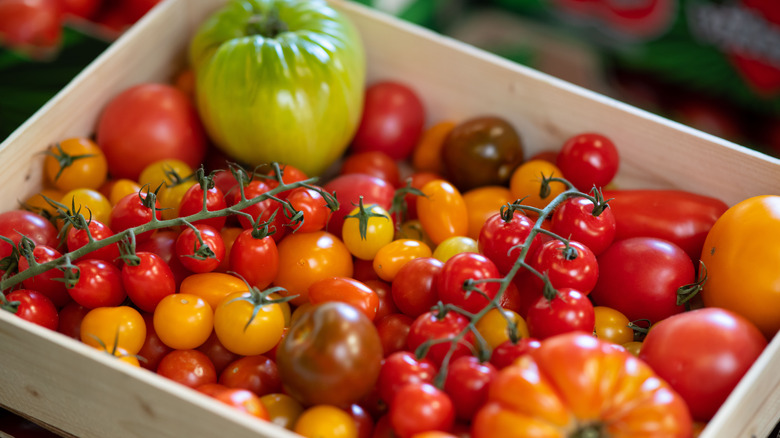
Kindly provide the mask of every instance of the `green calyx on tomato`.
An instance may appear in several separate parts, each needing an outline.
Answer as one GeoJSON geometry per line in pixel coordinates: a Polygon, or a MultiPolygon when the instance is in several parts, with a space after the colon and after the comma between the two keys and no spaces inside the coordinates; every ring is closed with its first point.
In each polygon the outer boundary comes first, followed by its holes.
{"type": "Polygon", "coordinates": [[[203,122],[212,140],[227,154],[240,161],[253,165],[275,162],[287,163],[312,176],[321,174],[344,153],[357,129],[363,109],[366,64],[363,44],[357,29],[346,17],[323,1],[285,0],[232,0],[202,24],[190,44],[190,62],[196,77],[196,103],[203,122]]]}

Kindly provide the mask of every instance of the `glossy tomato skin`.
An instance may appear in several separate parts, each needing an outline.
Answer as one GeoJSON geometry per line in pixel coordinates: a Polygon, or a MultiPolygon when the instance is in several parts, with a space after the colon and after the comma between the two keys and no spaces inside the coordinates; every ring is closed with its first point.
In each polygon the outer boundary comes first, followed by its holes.
{"type": "Polygon", "coordinates": [[[497,371],[493,365],[488,362],[482,363],[475,356],[463,356],[454,360],[449,366],[443,389],[450,396],[455,409],[456,417],[465,421],[470,421],[476,412],[487,400],[489,384],[495,376],[497,371]]]}
{"type": "Polygon", "coordinates": [[[153,312],[159,302],[166,296],[176,292],[176,284],[173,272],[165,261],[159,256],[150,252],[137,251],[136,255],[139,260],[137,265],[125,263],[121,269],[122,285],[131,301],[142,310],[148,312],[153,312]]]}
{"type": "Polygon", "coordinates": [[[122,285],[121,272],[115,265],[98,259],[85,259],[74,263],[80,272],[78,281],[68,292],[75,302],[85,307],[92,309],[100,307],[118,306],[124,301],[127,295],[122,285]]]}
{"type": "Polygon", "coordinates": [[[448,134],[444,140],[441,156],[444,162],[448,178],[461,192],[488,185],[507,185],[514,169],[522,163],[524,156],[522,142],[517,132],[511,124],[503,118],[494,116],[484,116],[467,120],[455,126],[448,134]]]}
{"type": "Polygon", "coordinates": [[[160,375],[191,388],[196,388],[203,385],[213,383],[217,383],[217,375],[214,366],[205,354],[196,350],[173,350],[162,358],[156,371],[160,375]]]}
{"type": "MultiPolygon", "coordinates": [[[[534,222],[525,215],[519,212],[514,212],[511,219],[507,222],[498,212],[487,219],[482,227],[477,241],[480,252],[493,261],[501,274],[506,274],[511,270],[520,255],[523,248],[518,245],[524,245],[534,226],[534,222]]],[[[526,261],[531,257],[541,244],[541,237],[537,235],[531,242],[531,246],[526,253],[526,261]]]]}
{"type": "Polygon", "coordinates": [[[15,313],[20,318],[51,330],[57,331],[59,322],[59,317],[57,309],[49,298],[43,294],[34,290],[20,289],[7,294],[6,298],[8,302],[17,302],[19,303],[15,313]]]}
{"type": "Polygon", "coordinates": [[[251,285],[261,290],[269,286],[275,279],[279,271],[279,256],[276,241],[270,236],[259,238],[253,237],[251,228],[240,233],[232,245],[229,258],[230,270],[236,273],[251,285]]]}
{"type": "MultiPolygon", "coordinates": [[[[11,210],[6,212],[0,213],[0,235],[8,238],[18,245],[22,235],[27,236],[37,245],[46,245],[53,248],[59,248],[59,241],[57,237],[58,232],[54,225],[42,216],[36,213],[24,210],[11,210]]],[[[0,258],[6,257],[11,254],[12,249],[11,245],[4,241],[0,241],[0,258]]]]}
{"type": "Polygon", "coordinates": [[[637,237],[613,242],[611,246],[598,257],[599,271],[599,278],[590,296],[595,304],[613,308],[621,312],[630,320],[648,319],[654,323],[684,310],[684,304],[677,305],[677,294],[678,288],[695,282],[695,273],[693,262],[680,247],[671,242],[655,238],[637,237]]]}
{"type": "Polygon", "coordinates": [[[416,202],[418,218],[425,232],[435,244],[439,244],[448,238],[458,236],[466,236],[468,232],[468,212],[465,202],[461,193],[456,187],[446,180],[432,180],[423,185],[420,190],[426,196],[418,196],[416,202]]]}
{"type": "Polygon", "coordinates": [[[406,351],[398,351],[387,356],[382,363],[377,383],[378,393],[380,399],[387,403],[391,403],[399,389],[409,383],[433,383],[438,371],[437,367],[433,363],[430,359],[424,358],[418,359],[412,352],[406,351]]]}
{"type": "Polygon", "coordinates": [[[541,296],[529,309],[526,320],[530,336],[537,339],[542,340],[559,334],[577,331],[592,333],[595,325],[595,315],[592,304],[586,295],[575,289],[569,288],[562,288],[557,291],[557,295],[551,299],[541,296]]]}
{"type": "Polygon", "coordinates": [[[212,272],[218,267],[221,261],[225,256],[225,246],[219,231],[208,225],[201,224],[192,226],[199,231],[203,244],[211,250],[213,257],[199,258],[194,257],[195,251],[202,246],[193,228],[185,228],[178,236],[176,242],[176,255],[181,264],[191,272],[198,273],[212,272]]]}
{"type": "Polygon", "coordinates": [[[369,85],[365,92],[364,106],[361,120],[352,142],[351,152],[356,153],[370,151],[382,151],[394,159],[401,160],[409,157],[422,134],[425,123],[425,109],[421,100],[415,91],[407,85],[396,81],[383,81],[369,85]]]}
{"type": "Polygon", "coordinates": [[[383,151],[376,150],[348,154],[345,158],[340,169],[340,174],[359,173],[365,173],[382,179],[388,182],[394,187],[398,187],[401,185],[399,165],[390,155],[383,151]]]}
{"type": "Polygon", "coordinates": [[[331,301],[338,301],[347,303],[359,310],[368,318],[372,321],[374,321],[379,305],[379,298],[376,292],[364,283],[349,277],[340,277],[336,276],[319,280],[311,284],[308,290],[309,302],[314,305],[331,301]]]}
{"type": "Polygon", "coordinates": [[[248,390],[259,396],[280,392],[282,388],[278,368],[275,362],[266,356],[262,355],[255,355],[241,357],[228,365],[219,375],[219,383],[231,388],[240,388],[248,390]]]}
{"type": "MultiPolygon", "coordinates": [[[[58,309],[72,301],[68,293],[65,284],[62,280],[64,276],[63,272],[58,269],[51,269],[29,278],[22,281],[22,286],[27,289],[35,290],[47,296],[58,309]]],[[[53,248],[46,245],[36,245],[32,252],[33,257],[37,263],[45,263],[63,256],[60,252],[53,248]]],[[[18,264],[19,271],[20,273],[29,268],[29,261],[24,257],[20,257],[18,264]]]]}
{"type": "Polygon", "coordinates": [[[687,403],[695,420],[705,422],[710,420],[743,376],[766,347],[767,341],[755,325],[746,319],[730,311],[717,308],[702,308],[676,315],[655,324],[646,336],[638,357],[648,363],[687,403]]]}
{"type": "Polygon", "coordinates": [[[542,345],[539,340],[532,338],[524,338],[514,342],[508,340],[500,344],[493,351],[491,355],[490,362],[498,370],[505,368],[515,362],[518,358],[534,349],[538,348],[542,345]]]}
{"type": "MultiPolygon", "coordinates": [[[[238,216],[238,221],[244,229],[249,229],[253,228],[253,222],[260,224],[268,224],[268,231],[275,241],[279,242],[287,233],[287,227],[282,226],[288,222],[280,208],[281,204],[271,199],[267,198],[243,208],[242,212],[251,216],[251,220],[247,217],[243,215],[238,216]]],[[[251,200],[261,196],[267,196],[266,193],[272,189],[270,182],[259,179],[255,179],[245,184],[243,190],[245,199],[251,200]]],[[[240,189],[234,189],[228,196],[227,204],[233,206],[242,201],[240,189]]]]}
{"type": "Polygon", "coordinates": [[[612,208],[607,207],[596,216],[593,215],[594,205],[591,201],[583,197],[574,197],[568,199],[558,206],[552,216],[551,229],[554,233],[572,240],[578,241],[585,245],[596,255],[601,254],[612,242],[615,238],[617,227],[616,222],[612,208]]]}
{"type": "Polygon", "coordinates": [[[323,188],[330,193],[334,193],[339,203],[339,209],[332,213],[325,230],[339,237],[341,236],[344,219],[358,203],[362,195],[364,205],[376,204],[386,210],[391,208],[395,189],[391,184],[384,180],[374,176],[358,173],[340,175],[327,182],[323,188]]]}
{"type": "Polygon", "coordinates": [[[423,432],[435,431],[448,432],[453,427],[455,419],[455,411],[453,403],[447,393],[428,383],[409,383],[401,388],[391,404],[388,415],[393,429],[400,438],[409,438],[423,432]]]}
{"type": "Polygon", "coordinates": [[[35,57],[42,57],[47,55],[59,45],[62,35],[63,11],[58,0],[6,0],[0,3],[0,38],[4,46],[27,53],[35,57]]]}
{"type": "Polygon", "coordinates": [[[446,304],[452,304],[471,313],[477,313],[489,304],[489,300],[493,299],[497,294],[500,286],[497,281],[482,282],[473,285],[484,293],[487,297],[474,290],[468,291],[464,290],[464,283],[469,280],[475,281],[492,280],[497,280],[501,278],[498,269],[492,261],[480,254],[471,252],[465,252],[454,255],[443,264],[441,271],[437,276],[437,288],[439,299],[446,304]]]}
{"type": "MultiPolygon", "coordinates": [[[[460,334],[469,324],[469,319],[458,313],[451,311],[441,316],[437,311],[429,311],[417,317],[412,323],[407,342],[410,351],[416,352],[426,341],[452,339],[460,334]]],[[[451,356],[451,360],[463,355],[471,355],[471,347],[474,341],[473,333],[469,332],[456,344],[454,340],[450,342],[442,342],[431,345],[424,357],[430,359],[437,367],[441,367],[444,359],[450,349],[454,350],[451,356]]]]}
{"type": "Polygon", "coordinates": [[[413,319],[406,315],[398,313],[392,313],[376,319],[375,324],[382,343],[383,354],[386,357],[391,354],[406,349],[407,341],[413,319]]]}
{"type": "Polygon", "coordinates": [[[401,267],[392,282],[391,291],[394,303],[402,313],[414,318],[430,310],[439,301],[438,285],[438,278],[444,265],[441,261],[432,257],[420,257],[409,261],[401,267]]]}
{"type": "Polygon", "coordinates": [[[746,199],[733,206],[718,219],[708,234],[701,255],[701,260],[707,268],[708,280],[704,285],[701,294],[704,305],[708,307],[719,307],[734,311],[750,320],[760,328],[767,339],[771,339],[780,328],[780,285],[778,271],[778,253],[772,249],[776,246],[767,242],[777,242],[780,219],[780,196],[759,196],[746,199]]]}
{"type": "Polygon", "coordinates": [[[617,228],[615,240],[626,239],[632,237],[655,237],[670,241],[681,247],[694,261],[699,260],[706,237],[715,222],[729,207],[719,199],[679,190],[605,190],[604,195],[605,199],[610,199],[609,204],[614,214],[617,228]]]}
{"type": "Polygon", "coordinates": [[[254,299],[257,292],[234,292],[223,299],[214,310],[214,329],[221,343],[229,350],[234,353],[246,356],[265,354],[274,348],[284,335],[285,323],[285,316],[280,303],[257,303],[254,299]]]}
{"type": "Polygon", "coordinates": [[[107,173],[107,165],[104,154],[97,144],[87,137],[72,137],[57,143],[49,148],[44,159],[44,171],[48,180],[55,188],[64,192],[79,188],[98,189],[106,181],[107,173]],[[69,161],[66,157],[70,157],[69,161]]]}
{"type": "MultiPolygon", "coordinates": [[[[574,288],[586,296],[595,286],[599,276],[598,262],[593,252],[586,246],[579,242],[571,240],[567,244],[561,240],[553,239],[542,244],[531,257],[527,259],[528,264],[539,273],[547,275],[552,286],[557,289],[564,288],[574,288]]],[[[543,287],[543,283],[535,276],[531,276],[537,282],[540,291],[543,287]]]]}
{"type": "MultiPolygon", "coordinates": [[[[102,240],[114,236],[115,234],[112,229],[102,222],[96,219],[92,219],[88,225],[89,233],[84,229],[79,229],[75,227],[71,227],[67,230],[66,237],[66,245],[69,252],[72,252],[88,244],[90,233],[94,240],[102,240]]],[[[118,263],[118,259],[120,255],[119,247],[117,243],[106,245],[92,251],[82,258],[99,259],[114,264],[118,263]]]]}
{"type": "Polygon", "coordinates": [[[569,138],[563,145],[556,158],[556,165],[563,171],[563,176],[579,190],[588,193],[593,187],[602,188],[609,184],[617,173],[619,165],[619,157],[617,149],[612,141],[606,136],[595,133],[582,133],[569,138]]]}
{"type": "MultiPolygon", "coordinates": [[[[179,216],[184,217],[201,212],[203,208],[204,191],[200,184],[193,185],[185,192],[179,205],[179,216]]],[[[214,187],[208,187],[205,193],[206,201],[206,211],[216,211],[221,210],[227,207],[227,203],[224,195],[220,188],[215,185],[214,187]]],[[[223,228],[227,220],[227,216],[220,216],[193,222],[197,224],[201,223],[209,225],[218,230],[223,228]]]]}
{"type": "Polygon", "coordinates": [[[361,312],[348,304],[339,302],[328,302],[312,306],[294,322],[276,350],[276,359],[285,391],[306,405],[327,404],[346,407],[360,400],[372,391],[379,375],[383,354],[380,339],[372,322],[361,312]]]}
{"type": "Polygon", "coordinates": [[[126,89],[113,98],[105,107],[98,121],[96,136],[97,142],[105,153],[110,174],[115,177],[137,179],[142,170],[149,164],[162,159],[175,158],[184,161],[192,168],[197,168],[205,155],[206,147],[206,134],[193,104],[183,92],[170,85],[154,83],[143,83],[126,89]],[[138,150],[143,150],[144,154],[139,154],[138,150]]]}
{"type": "Polygon", "coordinates": [[[500,438],[522,436],[566,436],[577,433],[583,425],[601,427],[613,436],[634,436],[639,429],[650,435],[682,438],[692,436],[692,422],[690,413],[683,399],[666,383],[661,380],[647,364],[611,343],[599,340],[588,333],[571,333],[550,338],[498,373],[490,385],[487,403],[478,411],[473,421],[471,431],[474,438],[500,438]]]}

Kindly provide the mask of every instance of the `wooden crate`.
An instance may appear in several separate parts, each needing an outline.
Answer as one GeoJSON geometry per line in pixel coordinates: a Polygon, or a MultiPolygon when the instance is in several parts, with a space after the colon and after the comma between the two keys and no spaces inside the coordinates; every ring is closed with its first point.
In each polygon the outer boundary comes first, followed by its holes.
{"type": "MultiPolygon", "coordinates": [[[[345,0],[333,0],[332,4],[350,16],[362,32],[368,56],[369,82],[381,79],[399,79],[411,84],[424,100],[431,123],[444,119],[459,120],[482,114],[500,114],[517,127],[528,156],[540,150],[558,148],[566,137],[585,131],[598,131],[614,139],[621,156],[621,169],[615,183],[623,187],[678,188],[715,196],[731,204],[753,195],[780,193],[780,161],[615,101],[345,0]]],[[[295,436],[280,428],[245,416],[206,397],[145,370],[126,366],[68,337],[43,329],[0,311],[0,404],[66,436],[93,437],[215,437],[295,436]]],[[[0,203],[6,210],[41,189],[41,151],[55,141],[71,136],[92,134],[100,111],[109,99],[130,85],[148,81],[169,81],[184,61],[185,48],[197,25],[223,2],[219,0],[165,0],[69,84],[66,88],[0,145],[0,161],[2,165],[0,203]]],[[[780,360],[780,341],[776,336],[700,437],[767,437],[780,412],[780,374],[771,370],[780,360]]]]}

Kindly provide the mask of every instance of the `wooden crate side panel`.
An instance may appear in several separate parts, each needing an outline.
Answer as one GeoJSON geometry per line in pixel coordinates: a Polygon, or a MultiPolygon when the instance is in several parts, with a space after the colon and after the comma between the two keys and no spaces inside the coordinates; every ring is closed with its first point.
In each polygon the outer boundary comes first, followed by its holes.
{"type": "Polygon", "coordinates": [[[268,422],[260,421],[187,388],[143,369],[122,363],[108,355],[79,342],[24,321],[6,312],[0,312],[0,404],[34,418],[54,429],[79,437],[213,437],[221,436],[238,437],[295,437],[296,435],[268,422]]]}

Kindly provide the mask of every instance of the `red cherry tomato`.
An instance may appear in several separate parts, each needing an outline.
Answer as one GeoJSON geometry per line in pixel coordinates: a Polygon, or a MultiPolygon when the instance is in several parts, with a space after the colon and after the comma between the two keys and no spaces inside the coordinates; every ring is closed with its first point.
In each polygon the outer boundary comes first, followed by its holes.
{"type": "Polygon", "coordinates": [[[553,213],[551,224],[551,231],[566,238],[580,242],[585,245],[596,255],[601,254],[612,242],[615,238],[617,226],[613,210],[609,206],[595,216],[593,215],[594,205],[591,201],[583,197],[574,197],[563,202],[553,213]]]}
{"type": "Polygon", "coordinates": [[[400,388],[396,396],[390,404],[389,413],[390,421],[393,429],[400,438],[409,438],[423,432],[435,431],[448,432],[454,426],[455,414],[453,403],[447,393],[428,383],[409,383],[400,388]]]}
{"type": "Polygon", "coordinates": [[[476,283],[473,285],[482,292],[464,289],[465,281],[497,280],[501,278],[498,269],[492,261],[481,254],[468,252],[463,252],[453,256],[446,261],[437,277],[437,288],[439,299],[446,304],[452,304],[468,312],[477,313],[488,305],[489,301],[497,295],[500,286],[498,282],[494,281],[476,283]]]}
{"type": "MultiPolygon", "coordinates": [[[[568,244],[558,239],[554,239],[546,242],[540,246],[531,258],[527,260],[528,264],[538,272],[547,275],[552,286],[557,289],[564,288],[573,288],[587,296],[595,286],[599,276],[598,262],[592,251],[586,246],[579,242],[571,240],[568,244]]],[[[537,281],[540,292],[544,284],[535,276],[531,276],[537,281]]]]}
{"type": "MultiPolygon", "coordinates": [[[[203,203],[204,193],[200,184],[195,184],[188,189],[184,194],[179,205],[179,217],[185,217],[197,213],[203,210],[203,203]]],[[[206,193],[206,211],[212,211],[222,210],[228,206],[223,193],[220,188],[216,186],[207,188],[206,193]]],[[[227,216],[221,216],[192,222],[195,224],[206,224],[211,226],[218,230],[223,228],[227,220],[227,216]]]]}
{"type": "Polygon", "coordinates": [[[610,139],[600,134],[592,133],[582,133],[569,138],[562,147],[557,156],[556,163],[557,167],[563,172],[563,176],[579,190],[588,193],[593,187],[602,188],[611,182],[618,170],[619,164],[619,158],[617,149],[610,139]]]}
{"type": "Polygon", "coordinates": [[[153,312],[157,305],[165,296],[176,293],[176,284],[173,272],[161,257],[153,253],[139,251],[135,253],[138,258],[137,264],[125,262],[121,270],[122,285],[131,301],[140,309],[146,312],[153,312]]]}
{"type": "MultiPolygon", "coordinates": [[[[64,275],[62,271],[58,269],[51,269],[24,280],[21,285],[25,288],[37,291],[47,296],[58,309],[72,301],[67,291],[65,283],[62,280],[64,275]]],[[[60,252],[53,248],[46,245],[37,245],[33,250],[32,255],[37,263],[45,263],[63,256],[60,252]]],[[[20,257],[18,267],[20,273],[29,268],[29,261],[24,257],[20,257]]]]}
{"type": "MultiPolygon", "coordinates": [[[[525,242],[534,226],[534,222],[530,218],[519,212],[513,212],[511,218],[507,221],[499,212],[487,219],[481,230],[477,241],[480,252],[493,261],[501,274],[506,274],[515,264],[525,242]]],[[[541,243],[541,238],[538,234],[533,240],[530,248],[526,254],[526,261],[531,257],[541,243]]]]}
{"type": "Polygon", "coordinates": [[[218,382],[230,388],[239,388],[248,390],[259,396],[268,394],[281,392],[282,386],[277,365],[274,361],[263,355],[256,355],[242,357],[232,362],[220,373],[218,382]]]}
{"type": "Polygon", "coordinates": [[[400,187],[400,172],[398,163],[385,152],[376,150],[372,151],[359,152],[348,155],[344,160],[339,174],[363,173],[383,179],[395,187],[400,187]]]}
{"type": "Polygon", "coordinates": [[[557,295],[551,299],[543,296],[538,299],[528,311],[526,322],[531,337],[541,340],[560,334],[577,331],[592,333],[595,325],[595,315],[592,304],[586,295],[572,288],[562,288],[557,291],[557,295]]]}
{"type": "Polygon", "coordinates": [[[376,204],[386,210],[391,209],[394,192],[394,187],[384,180],[370,175],[356,173],[337,176],[324,185],[324,189],[330,193],[334,193],[339,203],[339,209],[332,213],[327,226],[328,232],[340,237],[345,217],[358,205],[361,195],[365,206],[376,204]]]}
{"type": "Polygon", "coordinates": [[[432,257],[421,257],[410,260],[402,266],[392,281],[392,287],[391,291],[394,303],[402,313],[414,318],[430,310],[439,301],[439,295],[437,287],[438,279],[444,265],[441,261],[432,257]]]}
{"type": "Polygon", "coordinates": [[[86,259],[75,262],[79,272],[79,278],[77,282],[68,292],[75,302],[87,308],[92,309],[100,307],[111,307],[120,305],[126,299],[126,293],[122,285],[121,272],[115,265],[99,259],[86,259]]]}
{"type": "Polygon", "coordinates": [[[463,355],[471,355],[471,347],[474,342],[473,333],[469,332],[459,341],[455,341],[455,337],[465,330],[469,323],[469,319],[458,313],[451,311],[441,316],[438,311],[429,311],[417,317],[411,325],[407,341],[408,346],[411,351],[415,352],[427,341],[448,340],[430,345],[425,356],[430,359],[439,368],[449,350],[453,349],[451,360],[463,355]]]}
{"type": "Polygon", "coordinates": [[[279,257],[277,245],[271,236],[260,238],[253,237],[251,228],[241,232],[233,243],[230,253],[229,262],[231,271],[235,272],[253,286],[261,290],[270,285],[277,276],[279,268],[279,257]]]}
{"type": "Polygon", "coordinates": [[[494,366],[489,363],[482,363],[475,356],[463,356],[454,360],[449,366],[443,389],[448,394],[454,405],[456,417],[465,421],[470,421],[479,409],[487,401],[488,387],[497,372],[494,366]]]}
{"type": "MultiPolygon", "coordinates": [[[[45,218],[39,214],[24,210],[10,210],[0,214],[0,236],[3,236],[18,244],[22,235],[26,236],[32,240],[36,245],[46,245],[53,248],[59,248],[58,232],[54,225],[45,218]]],[[[11,245],[3,240],[0,240],[0,259],[11,255],[12,249],[11,245]]]]}
{"type": "Polygon", "coordinates": [[[225,246],[219,231],[208,225],[193,225],[193,227],[199,230],[203,244],[201,244],[193,228],[188,227],[181,232],[176,241],[176,253],[177,257],[183,266],[189,270],[196,273],[201,273],[214,271],[219,265],[221,260],[225,257],[225,246]],[[196,255],[199,250],[202,254],[196,255]]]}
{"type": "Polygon", "coordinates": [[[157,374],[189,387],[194,388],[211,383],[217,383],[217,375],[213,364],[205,354],[197,350],[173,350],[162,358],[157,369],[157,374]]]}
{"type": "MultiPolygon", "coordinates": [[[[109,227],[96,219],[92,219],[88,224],[89,233],[86,229],[81,229],[71,226],[68,230],[66,236],[66,243],[68,251],[72,252],[86,245],[90,242],[90,234],[94,240],[103,240],[116,234],[109,227]]],[[[83,258],[87,258],[103,260],[112,264],[116,263],[120,255],[118,244],[114,243],[99,248],[92,251],[83,258]]]]}
{"type": "Polygon", "coordinates": [[[20,289],[7,294],[6,299],[9,303],[17,302],[18,306],[15,312],[16,316],[25,320],[55,331],[58,329],[59,318],[57,309],[49,298],[37,291],[25,289],[20,289]]]}

